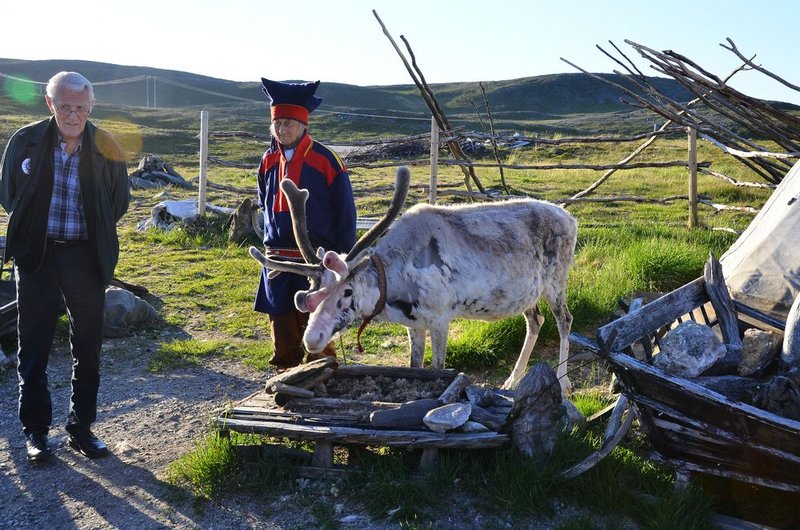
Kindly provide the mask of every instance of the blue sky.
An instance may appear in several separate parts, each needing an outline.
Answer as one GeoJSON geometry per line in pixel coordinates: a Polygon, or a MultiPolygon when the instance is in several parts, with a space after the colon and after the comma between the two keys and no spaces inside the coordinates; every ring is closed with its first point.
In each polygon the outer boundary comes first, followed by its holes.
{"type": "MultiPolygon", "coordinates": [[[[795,55],[799,8],[795,0],[767,0],[757,3],[738,0],[606,1],[478,0],[326,1],[221,0],[112,2],[107,0],[89,0],[68,2],[9,0],[3,6],[4,27],[0,35],[0,57],[24,59],[76,59],[179,70],[239,81],[257,81],[260,77],[331,81],[362,85],[408,84],[412,81],[371,12],[375,8],[402,49],[401,34],[407,38],[429,83],[457,81],[491,81],[563,72],[577,71],[559,59],[563,57],[592,72],[610,72],[617,66],[594,46],[598,44],[609,50],[611,39],[642,68],[649,68],[649,63],[637,57],[625,38],[658,50],[673,49],[723,78],[740,64],[733,54],[719,46],[729,36],[747,57],[757,54],[756,62],[792,83],[800,86],[800,63],[795,55]]],[[[800,103],[800,94],[757,72],[743,72],[730,81],[734,87],[756,97],[800,103]]]]}

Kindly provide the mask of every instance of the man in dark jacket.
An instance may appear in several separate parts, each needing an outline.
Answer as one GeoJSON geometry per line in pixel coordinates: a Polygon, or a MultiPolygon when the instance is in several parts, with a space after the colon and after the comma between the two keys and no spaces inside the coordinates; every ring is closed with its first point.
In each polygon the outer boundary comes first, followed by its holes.
{"type": "Polygon", "coordinates": [[[59,72],[48,81],[45,99],[52,117],[19,129],[9,140],[0,167],[0,203],[9,215],[4,261],[14,258],[17,286],[19,415],[27,441],[27,457],[32,462],[46,461],[51,453],[47,437],[52,419],[52,406],[46,370],[63,298],[69,318],[71,351],[73,358],[72,392],[66,428],[71,446],[91,459],[108,455],[108,447],[90,429],[96,415],[105,290],[113,275],[119,253],[116,223],[127,210],[130,198],[124,152],[109,134],[88,121],[94,100],[92,84],[77,72],[59,72]]]}
{"type": "MultiPolygon", "coordinates": [[[[270,99],[272,144],[262,157],[258,173],[258,201],[264,215],[264,242],[267,254],[282,259],[303,259],[296,245],[287,200],[279,188],[280,180],[290,178],[297,186],[308,190],[307,213],[307,228],[312,245],[341,253],[349,251],[355,243],[356,229],[356,214],[351,185],[346,167],[335,152],[311,138],[307,130],[309,115],[322,101],[314,95],[319,83],[283,83],[262,78],[263,91],[270,99]]],[[[296,366],[303,362],[304,352],[302,338],[309,317],[308,313],[298,311],[294,305],[294,295],[297,291],[309,289],[307,278],[289,273],[282,273],[271,279],[264,268],[255,303],[255,310],[269,314],[275,356],[269,362],[281,369],[296,366]]],[[[330,344],[320,355],[335,356],[334,344],[330,344]]]]}

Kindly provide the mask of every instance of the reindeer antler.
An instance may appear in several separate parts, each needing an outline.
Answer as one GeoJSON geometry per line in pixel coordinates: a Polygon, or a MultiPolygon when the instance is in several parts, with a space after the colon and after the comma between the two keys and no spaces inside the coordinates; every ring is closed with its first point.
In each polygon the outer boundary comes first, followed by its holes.
{"type": "Polygon", "coordinates": [[[410,172],[407,166],[400,166],[396,172],[395,191],[389,209],[383,217],[359,239],[348,253],[344,261],[349,263],[362,252],[378,239],[391,224],[400,212],[406,200],[410,184],[410,172]]]}
{"type": "Polygon", "coordinates": [[[307,227],[306,204],[309,194],[308,190],[298,188],[291,179],[285,178],[281,180],[280,187],[287,199],[291,217],[294,236],[299,249],[307,264],[317,264],[321,262],[321,258],[317,255],[309,236],[307,227]]]}
{"type": "Polygon", "coordinates": [[[276,260],[264,255],[260,250],[252,245],[249,250],[250,255],[264,266],[270,270],[271,275],[273,271],[278,272],[288,272],[306,276],[313,279],[318,279],[322,277],[323,271],[321,264],[309,264],[287,261],[276,260]]]}

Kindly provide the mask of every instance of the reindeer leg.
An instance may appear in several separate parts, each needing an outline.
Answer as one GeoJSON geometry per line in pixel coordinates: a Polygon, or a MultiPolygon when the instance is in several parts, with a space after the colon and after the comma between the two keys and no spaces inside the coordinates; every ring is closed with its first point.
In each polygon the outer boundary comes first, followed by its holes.
{"type": "Polygon", "coordinates": [[[409,339],[411,356],[410,367],[422,367],[424,358],[425,346],[425,331],[426,330],[408,327],[407,330],[409,339]]]}
{"type": "Polygon", "coordinates": [[[538,304],[522,313],[526,323],[526,336],[519,356],[510,376],[504,383],[502,388],[507,389],[514,389],[525,373],[532,350],[537,340],[541,326],[544,322],[544,318],[538,308],[538,304]]]}
{"type": "Polygon", "coordinates": [[[430,329],[432,352],[433,355],[432,364],[433,369],[443,369],[445,365],[445,360],[449,326],[449,322],[444,322],[443,324],[434,326],[430,329]]]}
{"type": "Polygon", "coordinates": [[[566,293],[560,293],[555,300],[548,302],[556,321],[560,339],[559,354],[559,363],[556,372],[558,378],[564,395],[569,395],[572,391],[572,385],[567,375],[568,368],[569,346],[569,336],[573,318],[566,305],[566,293]]]}

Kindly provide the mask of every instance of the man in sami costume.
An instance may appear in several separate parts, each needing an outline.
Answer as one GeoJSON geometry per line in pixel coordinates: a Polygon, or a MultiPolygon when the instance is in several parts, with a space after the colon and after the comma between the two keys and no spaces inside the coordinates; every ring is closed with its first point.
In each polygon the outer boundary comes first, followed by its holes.
{"type": "MultiPolygon", "coordinates": [[[[264,216],[264,243],[267,255],[283,259],[295,259],[303,261],[295,241],[287,199],[279,189],[281,179],[289,178],[300,188],[308,189],[309,194],[306,208],[308,233],[313,246],[345,253],[355,244],[356,228],[356,213],[349,175],[342,161],[334,151],[311,138],[308,132],[308,116],[323,101],[314,95],[319,83],[283,83],[262,78],[263,91],[270,100],[272,142],[261,160],[258,173],[258,200],[264,216]]],[[[301,340],[310,315],[296,309],[294,302],[295,292],[310,288],[306,277],[284,272],[271,279],[263,268],[254,310],[269,314],[274,351],[270,364],[282,369],[300,365],[305,353],[301,340]]],[[[332,341],[321,354],[309,355],[308,361],[327,355],[335,357],[336,352],[332,341]]]]}

